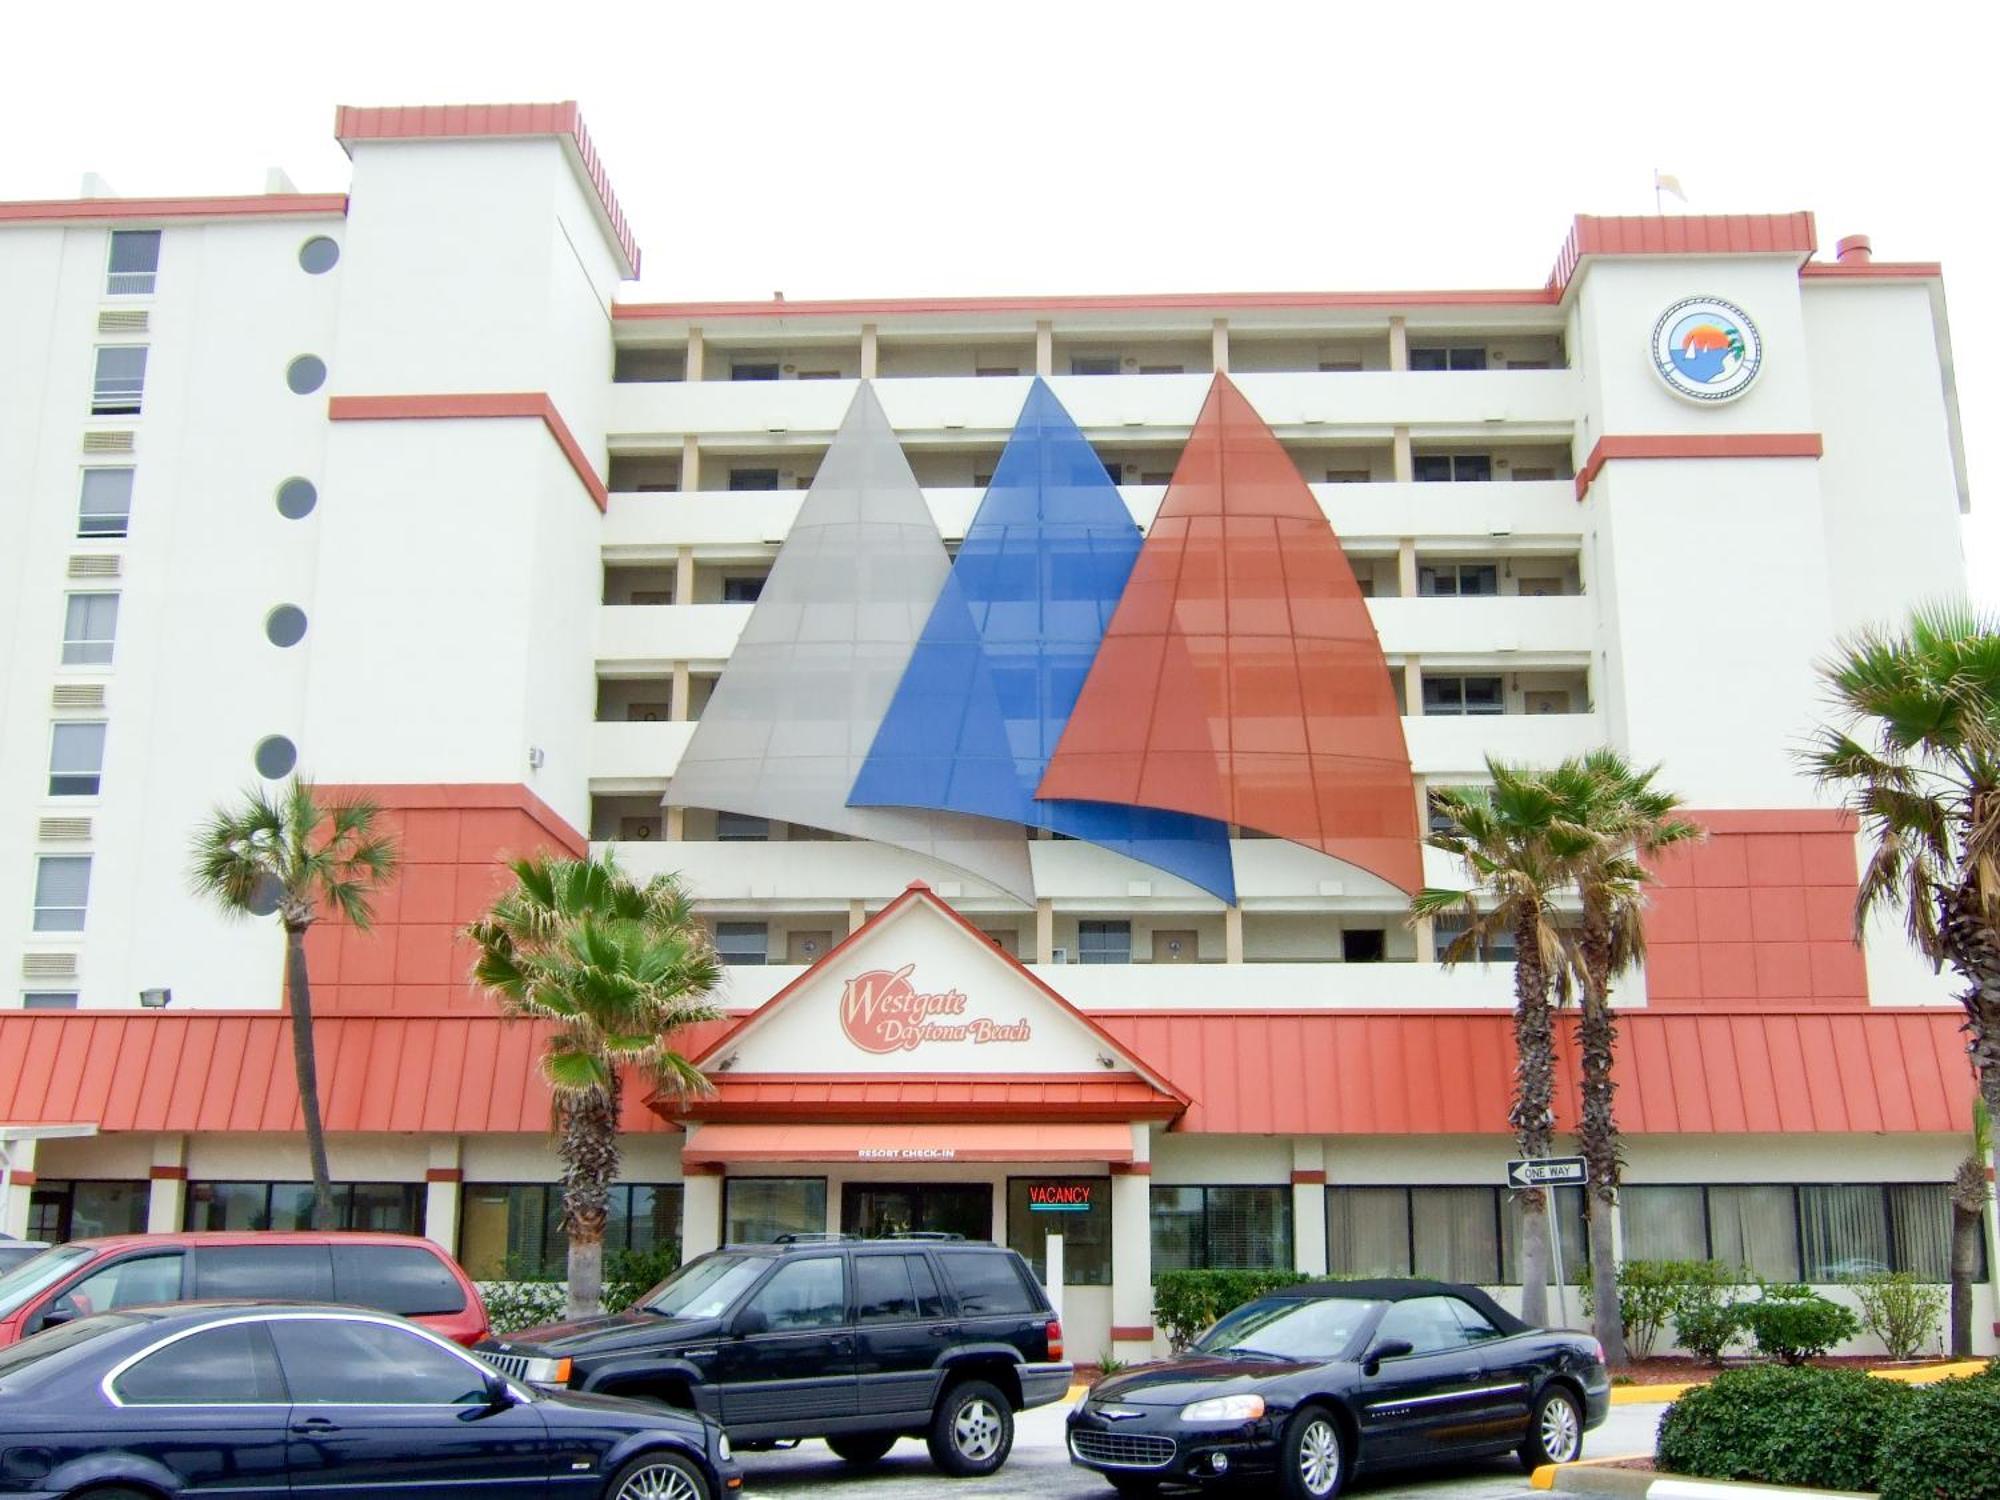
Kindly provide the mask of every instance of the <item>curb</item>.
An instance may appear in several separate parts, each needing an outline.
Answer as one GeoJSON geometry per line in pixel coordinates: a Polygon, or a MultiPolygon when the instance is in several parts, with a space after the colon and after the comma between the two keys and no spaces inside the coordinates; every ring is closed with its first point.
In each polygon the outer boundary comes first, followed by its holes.
{"type": "Polygon", "coordinates": [[[1607,1466],[1633,1458],[1647,1458],[1650,1454],[1635,1454],[1577,1461],[1562,1465],[1544,1465],[1535,1469],[1530,1478],[1530,1488],[1626,1498],[1632,1500],[1645,1496],[1659,1476],[1652,1470],[1617,1469],[1607,1466]]]}
{"type": "Polygon", "coordinates": [[[1874,1495],[1741,1482],[1688,1479],[1652,1471],[1609,1468],[1604,1466],[1621,1460],[1613,1458],[1536,1468],[1530,1480],[1532,1489],[1609,1497],[1613,1500],[1878,1500],[1874,1495]]]}
{"type": "MultiPolygon", "coordinates": [[[[1947,1379],[1969,1377],[1983,1372],[1989,1365],[1986,1359],[1974,1359],[1896,1369],[1876,1369],[1865,1372],[1871,1377],[1907,1384],[1926,1384],[1947,1379]]],[[[1713,1377],[1678,1383],[1646,1385],[1613,1385],[1609,1398],[1612,1405],[1663,1403],[1676,1401],[1690,1391],[1706,1386],[1713,1377]]]]}
{"type": "Polygon", "coordinates": [[[1671,1384],[1613,1386],[1608,1397],[1612,1405],[1655,1404],[1675,1402],[1688,1392],[1705,1386],[1708,1382],[1704,1380],[1671,1384]]]}

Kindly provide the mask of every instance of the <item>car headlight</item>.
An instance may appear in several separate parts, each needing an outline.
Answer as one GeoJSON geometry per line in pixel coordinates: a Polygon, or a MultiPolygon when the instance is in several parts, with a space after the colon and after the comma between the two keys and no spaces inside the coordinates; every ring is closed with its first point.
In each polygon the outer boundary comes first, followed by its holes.
{"type": "Polygon", "coordinates": [[[543,1358],[526,1358],[521,1377],[531,1384],[546,1386],[565,1386],[569,1381],[572,1369],[572,1361],[568,1358],[543,1358]]]}
{"type": "Polygon", "coordinates": [[[1072,1405],[1071,1412],[1080,1414],[1085,1408],[1089,1400],[1090,1392],[1087,1387],[1078,1396],[1072,1405]]]}
{"type": "Polygon", "coordinates": [[[1264,1416],[1267,1404],[1262,1396],[1252,1394],[1218,1397],[1196,1402],[1185,1406],[1180,1413],[1181,1420],[1192,1422],[1225,1421],[1232,1422],[1256,1420],[1264,1416]]]}
{"type": "Polygon", "coordinates": [[[726,1431],[718,1431],[717,1452],[719,1458],[724,1461],[730,1460],[732,1456],[732,1446],[726,1431]]]}

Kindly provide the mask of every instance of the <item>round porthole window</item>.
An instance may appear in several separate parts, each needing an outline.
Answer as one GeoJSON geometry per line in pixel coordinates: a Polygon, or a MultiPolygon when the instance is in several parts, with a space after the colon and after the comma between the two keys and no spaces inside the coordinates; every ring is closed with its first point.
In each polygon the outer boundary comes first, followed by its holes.
{"type": "Polygon", "coordinates": [[[290,774],[297,762],[297,747],[287,736],[271,735],[260,740],[254,749],[253,760],[259,775],[269,780],[279,780],[290,774]]]}
{"type": "Polygon", "coordinates": [[[302,355],[292,361],[286,370],[286,380],[289,387],[296,394],[309,394],[319,389],[325,382],[327,370],[324,362],[315,355],[302,355]]]}
{"type": "Polygon", "coordinates": [[[284,518],[296,520],[303,519],[313,511],[317,502],[317,488],[308,480],[301,477],[292,477],[281,483],[276,493],[276,507],[284,518]]]}
{"type": "Polygon", "coordinates": [[[340,257],[340,246],[334,239],[324,236],[315,236],[304,242],[298,253],[299,264],[306,273],[320,276],[335,267],[340,257]]]}
{"type": "Polygon", "coordinates": [[[286,604],[275,608],[266,616],[265,633],[272,643],[282,648],[287,648],[297,644],[305,635],[307,628],[307,618],[303,610],[294,605],[286,604]]]}

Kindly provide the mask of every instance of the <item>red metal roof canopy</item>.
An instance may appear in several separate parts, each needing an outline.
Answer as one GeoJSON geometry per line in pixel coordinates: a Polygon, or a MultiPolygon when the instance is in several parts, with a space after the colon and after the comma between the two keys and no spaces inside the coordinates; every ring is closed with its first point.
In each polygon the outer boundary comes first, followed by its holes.
{"type": "Polygon", "coordinates": [[[782,1124],[721,1124],[700,1126],[683,1146],[683,1164],[698,1166],[783,1162],[1060,1162],[1129,1163],[1134,1156],[1130,1128],[1117,1124],[1013,1123],[838,1125],[782,1124]]]}

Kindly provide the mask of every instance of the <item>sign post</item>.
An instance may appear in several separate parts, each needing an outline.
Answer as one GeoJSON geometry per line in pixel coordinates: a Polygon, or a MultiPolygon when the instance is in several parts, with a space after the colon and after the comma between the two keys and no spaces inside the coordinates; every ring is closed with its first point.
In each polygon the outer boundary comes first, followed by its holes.
{"type": "Polygon", "coordinates": [[[1063,1288],[1065,1275],[1064,1258],[1064,1236],[1060,1233],[1050,1233],[1045,1236],[1044,1248],[1045,1256],[1045,1289],[1049,1297],[1052,1308],[1059,1321],[1062,1317],[1064,1310],[1063,1288]]]}
{"type": "MultiPolygon", "coordinates": [[[[1587,1163],[1582,1157],[1555,1157],[1547,1158],[1509,1159],[1507,1170],[1507,1186],[1518,1189],[1536,1187],[1550,1189],[1560,1186],[1584,1187],[1588,1181],[1587,1163]]],[[[1547,1215],[1551,1243],[1559,1322],[1567,1324],[1566,1281],[1558,1214],[1551,1212],[1547,1215]]]]}

